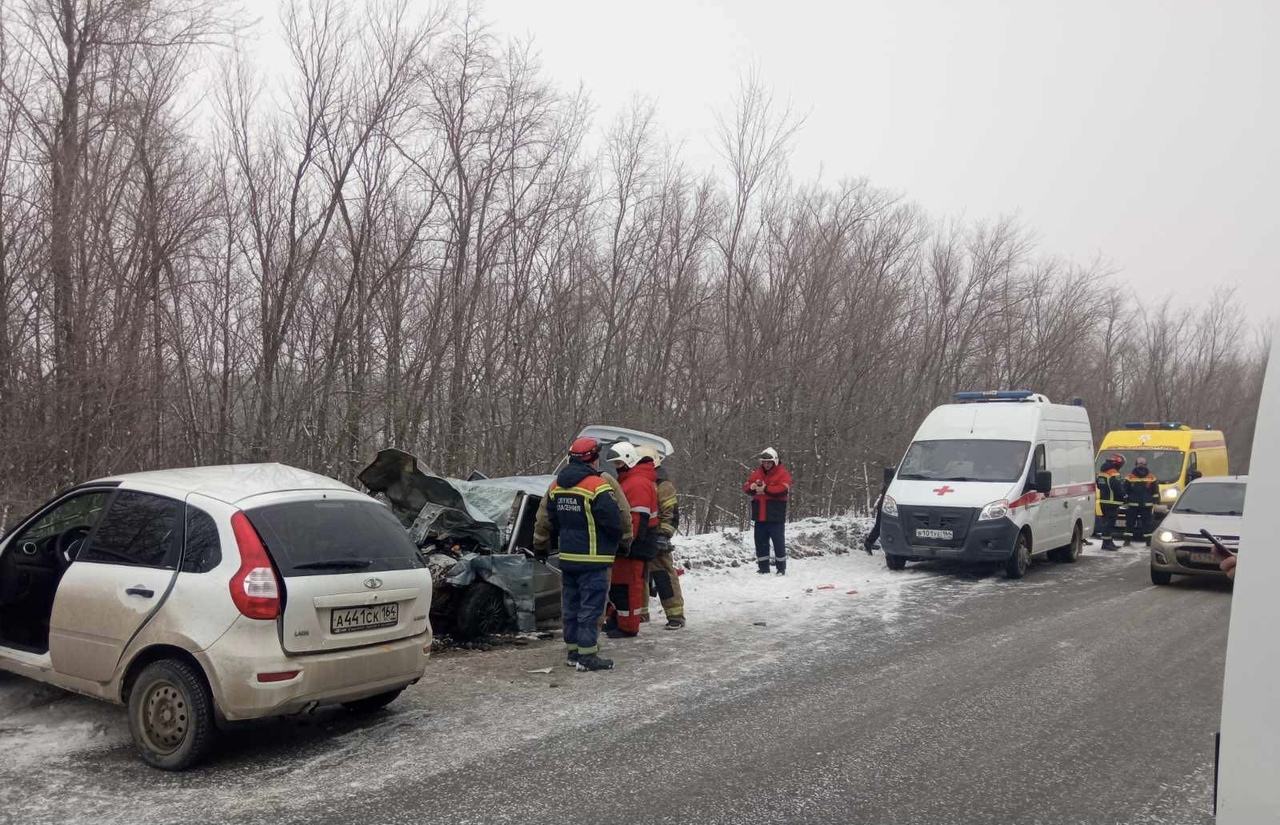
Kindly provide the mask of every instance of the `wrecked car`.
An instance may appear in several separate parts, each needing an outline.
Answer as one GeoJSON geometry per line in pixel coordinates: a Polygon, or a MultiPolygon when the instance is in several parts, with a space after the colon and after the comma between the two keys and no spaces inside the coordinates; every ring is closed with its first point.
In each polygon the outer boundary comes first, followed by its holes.
{"type": "MultiPolygon", "coordinates": [[[[561,583],[556,554],[545,562],[535,559],[532,549],[537,510],[555,475],[518,476],[490,478],[475,476],[466,480],[441,477],[422,469],[416,456],[392,447],[379,451],[374,461],[359,474],[358,479],[372,495],[387,503],[417,546],[433,577],[432,626],[437,635],[465,641],[514,632],[524,633],[559,628],[561,613],[561,583]]],[[[604,447],[621,440],[652,448],[665,458],[674,452],[670,440],[641,431],[606,425],[587,425],[578,435],[597,438],[604,447]]],[[[613,469],[602,462],[601,470],[613,476],[613,469]]],[[[566,455],[556,467],[557,471],[568,460],[566,455]]]]}
{"type": "Polygon", "coordinates": [[[464,641],[503,633],[530,632],[559,626],[561,578],[553,559],[545,562],[534,559],[531,548],[536,513],[542,497],[554,478],[550,475],[463,479],[442,478],[423,471],[414,455],[390,447],[378,452],[374,461],[357,476],[371,494],[385,501],[410,535],[432,575],[433,587],[431,622],[436,633],[464,641]]]}

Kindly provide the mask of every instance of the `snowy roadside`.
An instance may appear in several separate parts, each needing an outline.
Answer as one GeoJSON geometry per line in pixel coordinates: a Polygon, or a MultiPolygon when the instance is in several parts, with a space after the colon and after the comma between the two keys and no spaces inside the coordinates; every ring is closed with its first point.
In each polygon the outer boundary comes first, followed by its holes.
{"type": "MultiPolygon", "coordinates": [[[[763,630],[756,622],[767,622],[767,633],[799,629],[848,612],[871,609],[870,595],[892,591],[930,576],[893,574],[885,568],[881,555],[867,556],[861,552],[862,523],[853,518],[809,519],[788,526],[789,549],[795,558],[787,578],[754,574],[753,551],[745,548],[741,530],[681,538],[677,541],[677,562],[688,570],[681,578],[690,615],[691,629],[675,635],[660,631],[657,623],[643,635],[650,641],[639,647],[643,659],[670,664],[682,648],[701,649],[702,642],[736,640],[739,654],[748,655],[754,636],[763,630]],[[660,648],[650,651],[648,646],[662,642],[660,648]]],[[[0,673],[0,776],[29,769],[38,764],[70,764],[113,750],[131,757],[124,710],[15,676],[0,673]]],[[[557,641],[532,643],[522,648],[500,648],[484,652],[457,651],[433,657],[421,689],[431,683],[430,692],[486,692],[495,686],[481,687],[492,679],[505,682],[514,662],[549,657],[548,664],[559,664],[560,647],[557,641]]],[[[892,608],[894,600],[875,600],[875,615],[892,608]]],[[[653,615],[660,621],[662,611],[656,599],[652,601],[653,615]]]]}
{"type": "MultiPolygon", "coordinates": [[[[871,528],[872,519],[845,514],[841,516],[810,518],[789,522],[786,529],[787,554],[791,558],[808,558],[830,555],[841,555],[856,551],[861,552],[863,538],[871,528]]],[[[674,557],[677,565],[687,570],[710,568],[732,568],[753,564],[755,555],[752,530],[733,529],[687,536],[680,535],[673,539],[674,557]]]]}
{"type": "MultiPolygon", "coordinates": [[[[889,572],[879,551],[869,557],[861,551],[859,526],[854,519],[814,519],[788,528],[798,553],[785,577],[755,574],[751,551],[722,534],[684,538],[676,545],[690,569],[681,579],[691,622],[686,629],[672,633],[650,624],[636,640],[606,640],[606,652],[618,662],[618,672],[591,679],[562,668],[563,650],[557,639],[484,652],[450,651],[431,658],[425,678],[383,714],[363,719],[332,709],[310,717],[268,722],[231,733],[210,765],[181,776],[160,775],[143,765],[132,752],[124,710],[0,673],[0,808],[29,823],[134,822],[143,811],[151,823],[237,819],[258,821],[264,809],[298,820],[355,792],[389,788],[464,764],[483,767],[509,750],[511,742],[540,741],[601,724],[616,725],[620,735],[681,708],[746,697],[776,668],[820,661],[827,646],[874,628],[861,643],[869,648],[890,643],[916,621],[960,599],[1057,588],[1062,582],[1053,565],[1016,583],[988,573],[965,574],[924,565],[889,572]],[[251,797],[235,792],[248,782],[255,788],[251,797]]],[[[1096,554],[1103,564],[1077,568],[1073,575],[1100,578],[1145,560],[1138,553],[1096,554]]],[[[456,822],[527,821],[476,810],[456,822]]]]}

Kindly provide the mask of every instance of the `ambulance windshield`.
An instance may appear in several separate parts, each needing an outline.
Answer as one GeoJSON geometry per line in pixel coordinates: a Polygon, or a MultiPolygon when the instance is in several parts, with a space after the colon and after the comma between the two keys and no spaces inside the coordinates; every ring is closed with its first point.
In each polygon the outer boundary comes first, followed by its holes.
{"type": "Polygon", "coordinates": [[[1022,478],[1030,446],[1030,442],[974,439],[918,441],[911,443],[897,477],[906,480],[1000,482],[1013,482],[1022,478]]]}
{"type": "Polygon", "coordinates": [[[1176,449],[1154,448],[1144,449],[1104,449],[1099,455],[1098,468],[1101,472],[1101,465],[1112,455],[1119,455],[1126,459],[1120,473],[1126,476],[1136,465],[1137,459],[1141,457],[1147,460],[1149,470],[1159,483],[1166,484],[1178,482],[1182,476],[1184,460],[1184,452],[1176,449]]]}

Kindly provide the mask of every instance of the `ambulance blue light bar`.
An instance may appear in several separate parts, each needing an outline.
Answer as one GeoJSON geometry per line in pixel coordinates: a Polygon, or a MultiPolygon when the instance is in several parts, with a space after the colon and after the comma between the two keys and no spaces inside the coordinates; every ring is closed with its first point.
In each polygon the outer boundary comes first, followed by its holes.
{"type": "Polygon", "coordinates": [[[1026,390],[1015,390],[1013,391],[978,391],[958,392],[954,394],[954,400],[961,403],[1001,401],[1024,401],[1034,397],[1036,393],[1026,390]]]}
{"type": "Polygon", "coordinates": [[[1135,430],[1156,430],[1160,429],[1173,430],[1183,429],[1183,424],[1180,422],[1128,422],[1124,425],[1126,429],[1135,430]]]}

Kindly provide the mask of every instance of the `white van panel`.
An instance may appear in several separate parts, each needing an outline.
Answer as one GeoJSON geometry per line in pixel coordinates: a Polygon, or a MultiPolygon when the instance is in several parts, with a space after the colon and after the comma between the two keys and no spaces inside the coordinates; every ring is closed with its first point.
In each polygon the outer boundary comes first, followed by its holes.
{"type": "Polygon", "coordinates": [[[1216,820],[1219,825],[1245,825],[1280,822],[1280,726],[1280,647],[1276,642],[1276,628],[1280,626],[1280,600],[1275,597],[1280,584],[1280,552],[1276,552],[1275,529],[1269,522],[1270,508],[1280,493],[1280,479],[1266,470],[1280,465],[1280,440],[1263,435],[1280,429],[1280,327],[1272,335],[1272,346],[1252,450],[1250,478],[1246,494],[1239,560],[1232,604],[1224,681],[1216,820]]]}

